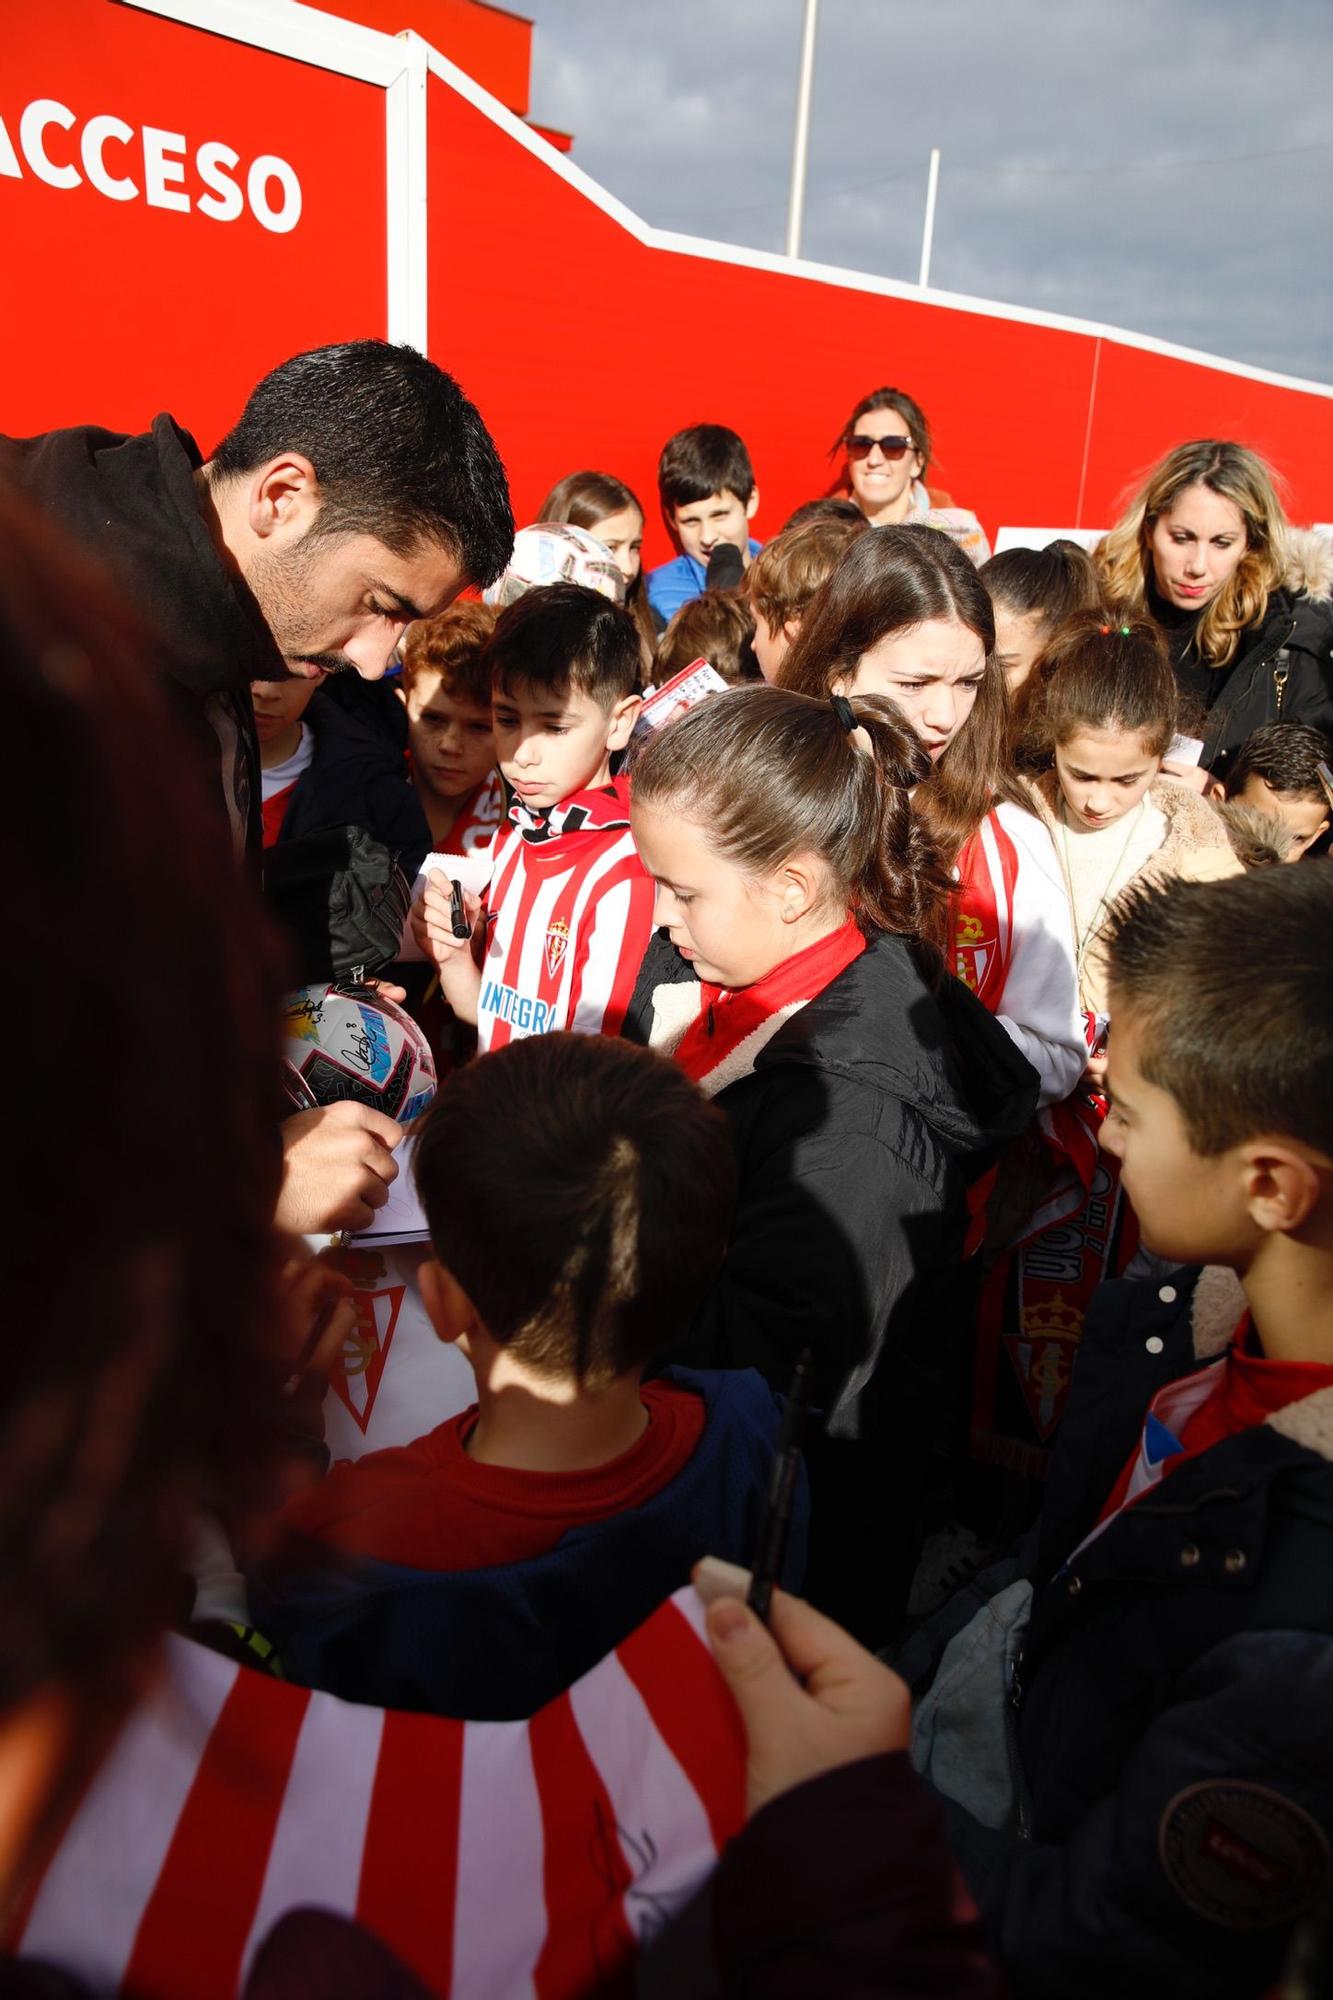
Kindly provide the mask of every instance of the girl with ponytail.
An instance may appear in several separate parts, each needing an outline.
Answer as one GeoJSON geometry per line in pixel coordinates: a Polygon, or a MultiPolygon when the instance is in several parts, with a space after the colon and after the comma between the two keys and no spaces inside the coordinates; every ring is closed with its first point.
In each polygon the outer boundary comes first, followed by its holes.
{"type": "Polygon", "coordinates": [[[911,791],[929,776],[929,757],[891,704],[876,697],[828,700],[757,686],[722,693],[649,739],[633,762],[632,823],[640,857],[657,884],[656,933],[640,975],[625,1031],[671,1055],[730,1115],[740,1169],[739,1209],[724,1270],[680,1351],[705,1367],[756,1367],[783,1390],[802,1349],[812,1350],[815,1404],[825,1412],[825,1433],[810,1456],[815,1498],[809,1590],[866,1637],[885,1636],[901,1607],[914,1554],[921,1492],[948,1382],[947,1295],[958,1274],[969,1182],[1032,1117],[1036,1079],[1005,1036],[942,966],[950,884],[933,835],[911,806],[911,791]]]}
{"type": "Polygon", "coordinates": [[[955,880],[948,918],[950,968],[977,994],[1039,1073],[1041,1105],[1062,1100],[1078,1084],[1087,1055],[1077,1006],[1072,935],[1064,888],[1051,842],[1007,768],[1008,706],[1004,671],[995,655],[995,624],[990,598],[974,567],[943,534],[917,527],[886,527],[859,537],[812,602],[780,670],[779,685],[813,697],[886,695],[925,748],[930,762],[914,806],[955,880]]]}

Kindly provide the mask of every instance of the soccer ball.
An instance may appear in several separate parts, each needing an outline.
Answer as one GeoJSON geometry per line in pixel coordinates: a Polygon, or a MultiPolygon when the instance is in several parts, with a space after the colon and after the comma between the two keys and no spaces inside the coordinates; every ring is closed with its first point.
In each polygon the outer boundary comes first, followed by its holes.
{"type": "Polygon", "coordinates": [[[408,1124],[430,1105],[436,1090],[436,1068],[430,1047],[418,1024],[397,1005],[375,990],[350,983],[307,986],[289,997],[283,1019],[285,1088],[297,1109],[306,1109],[346,1101],[361,1103],[408,1124]]]}

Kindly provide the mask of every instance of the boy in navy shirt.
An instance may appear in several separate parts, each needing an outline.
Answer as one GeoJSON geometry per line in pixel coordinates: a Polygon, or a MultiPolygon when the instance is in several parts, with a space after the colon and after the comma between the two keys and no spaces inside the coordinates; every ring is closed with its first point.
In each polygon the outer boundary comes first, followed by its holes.
{"type": "MultiPolygon", "coordinates": [[[[421,1269],[422,1298],[441,1338],[459,1343],[476,1370],[478,1404],[409,1445],[338,1466],[317,1489],[287,1504],[282,1518],[296,1539],[253,1580],[255,1621],[278,1646],[288,1675],[354,1700],[480,1719],[528,1716],[611,1650],[709,1554],[751,1562],[779,1424],[775,1398],[755,1372],[645,1374],[688,1322],[721,1267],[734,1202],[735,1162],[727,1122],[673,1063],[622,1041],[568,1033],[516,1040],[451,1077],[426,1118],[415,1170],[436,1256],[421,1269]]],[[[803,1562],[804,1492],[787,1572],[798,1579],[803,1562]]]]}

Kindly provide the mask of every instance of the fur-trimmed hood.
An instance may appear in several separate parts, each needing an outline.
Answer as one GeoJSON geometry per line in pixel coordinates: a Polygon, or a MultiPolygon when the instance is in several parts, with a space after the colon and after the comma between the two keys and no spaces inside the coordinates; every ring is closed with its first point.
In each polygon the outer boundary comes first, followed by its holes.
{"type": "MultiPolygon", "coordinates": [[[[1209,1266],[1200,1271],[1191,1304],[1191,1331],[1195,1356],[1202,1361],[1224,1354],[1247,1304],[1238,1276],[1230,1268],[1209,1266]]],[[[1268,1415],[1266,1425],[1326,1461],[1333,1462],[1333,1388],[1325,1387],[1268,1415]]]]}
{"type": "Polygon", "coordinates": [[[1286,863],[1293,839],[1291,831],[1277,816],[1238,801],[1216,801],[1215,809],[1224,826],[1233,851],[1246,872],[1286,863]]]}
{"type": "Polygon", "coordinates": [[[1327,601],[1333,597],[1333,542],[1315,530],[1288,527],[1285,538],[1285,566],[1283,582],[1285,588],[1295,594],[1304,594],[1316,600],[1327,601]]]}

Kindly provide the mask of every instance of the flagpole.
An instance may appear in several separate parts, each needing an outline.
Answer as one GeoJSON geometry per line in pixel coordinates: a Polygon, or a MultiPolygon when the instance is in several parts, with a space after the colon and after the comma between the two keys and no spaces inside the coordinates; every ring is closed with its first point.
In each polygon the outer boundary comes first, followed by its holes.
{"type": "Polygon", "coordinates": [[[934,147],[930,153],[927,191],[920,266],[919,284],[922,289],[928,288],[934,229],[940,158],[940,149],[934,147]]]}
{"type": "Polygon", "coordinates": [[[799,257],[803,218],[809,125],[819,0],[805,0],[803,32],[798,82],[786,242],[786,254],[793,259],[799,257]]]}

